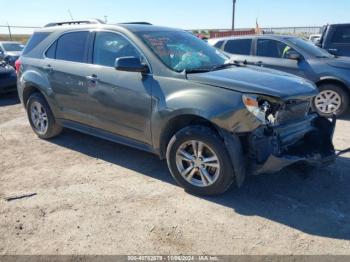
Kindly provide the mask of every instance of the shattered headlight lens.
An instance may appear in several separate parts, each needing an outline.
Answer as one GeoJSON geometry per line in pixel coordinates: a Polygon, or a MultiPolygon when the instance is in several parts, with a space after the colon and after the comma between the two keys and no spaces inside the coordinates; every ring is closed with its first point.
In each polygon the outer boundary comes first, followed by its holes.
{"type": "Polygon", "coordinates": [[[264,124],[276,124],[277,114],[278,108],[266,99],[257,95],[251,95],[245,94],[242,98],[245,105],[248,111],[250,112],[258,119],[264,124]]]}

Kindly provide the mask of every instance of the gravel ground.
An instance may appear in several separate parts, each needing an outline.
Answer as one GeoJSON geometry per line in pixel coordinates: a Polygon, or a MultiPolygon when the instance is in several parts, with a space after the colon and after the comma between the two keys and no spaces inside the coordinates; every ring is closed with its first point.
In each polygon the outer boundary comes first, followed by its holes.
{"type": "MultiPolygon", "coordinates": [[[[39,140],[29,127],[24,110],[14,95],[0,97],[0,254],[210,254],[214,255],[237,254],[350,254],[350,154],[344,155],[331,167],[315,171],[309,175],[286,170],[278,174],[250,177],[242,189],[232,190],[223,196],[211,198],[201,198],[187,194],[174,183],[168,172],[165,162],[152,155],[93,137],[67,130],[58,138],[50,141],[39,140]],[[28,194],[37,194],[30,197],[9,202],[5,199],[28,194]]],[[[337,125],[335,141],[338,150],[350,146],[350,114],[337,125]]]]}

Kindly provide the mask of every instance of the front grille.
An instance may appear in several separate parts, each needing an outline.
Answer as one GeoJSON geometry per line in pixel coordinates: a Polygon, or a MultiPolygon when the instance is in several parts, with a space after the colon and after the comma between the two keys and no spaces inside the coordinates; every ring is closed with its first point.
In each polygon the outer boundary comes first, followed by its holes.
{"type": "Polygon", "coordinates": [[[277,117],[277,121],[279,124],[283,124],[299,120],[306,118],[305,117],[310,111],[311,100],[290,100],[286,102],[284,107],[279,110],[277,117]]]}

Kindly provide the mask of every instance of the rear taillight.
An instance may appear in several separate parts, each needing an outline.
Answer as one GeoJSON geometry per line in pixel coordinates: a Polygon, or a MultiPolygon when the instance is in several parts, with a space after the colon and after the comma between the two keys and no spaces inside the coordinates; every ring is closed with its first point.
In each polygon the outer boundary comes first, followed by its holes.
{"type": "Polygon", "coordinates": [[[16,72],[18,75],[21,66],[21,62],[19,58],[17,61],[16,59],[15,66],[16,72]]]}

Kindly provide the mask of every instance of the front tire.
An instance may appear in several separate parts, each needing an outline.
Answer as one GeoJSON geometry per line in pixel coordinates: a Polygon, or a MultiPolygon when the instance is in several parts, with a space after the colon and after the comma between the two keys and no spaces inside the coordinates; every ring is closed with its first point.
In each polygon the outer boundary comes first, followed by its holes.
{"type": "Polygon", "coordinates": [[[54,117],[52,112],[47,102],[42,94],[38,93],[34,93],[29,97],[26,108],[29,121],[33,131],[37,134],[39,138],[44,139],[49,139],[58,136],[62,131],[62,127],[57,124],[54,117]]]}
{"type": "Polygon", "coordinates": [[[328,117],[332,117],[335,113],[335,115],[339,116],[343,115],[346,111],[349,105],[349,97],[348,93],[344,90],[340,86],[332,84],[324,84],[319,87],[320,92],[318,96],[314,99],[313,104],[313,109],[323,116],[328,117]]]}
{"type": "Polygon", "coordinates": [[[231,161],[223,141],[216,132],[207,127],[201,126],[190,126],[179,131],[170,141],[167,150],[167,158],[168,166],[173,177],[178,184],[184,188],[187,192],[199,195],[217,195],[225,193],[230,187],[234,181],[234,172],[231,161]]]}

